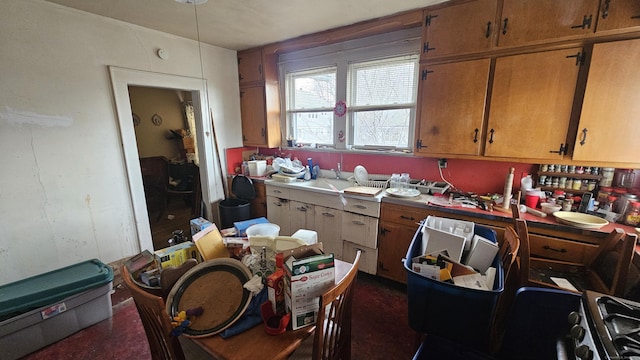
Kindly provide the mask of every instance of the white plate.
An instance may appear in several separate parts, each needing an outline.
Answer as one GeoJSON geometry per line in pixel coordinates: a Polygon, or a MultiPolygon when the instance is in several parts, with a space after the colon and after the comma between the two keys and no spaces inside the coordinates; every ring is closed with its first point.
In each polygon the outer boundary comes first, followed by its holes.
{"type": "Polygon", "coordinates": [[[369,180],[368,173],[365,167],[360,165],[357,165],[354,169],[354,175],[355,179],[358,184],[363,185],[369,180]]]}
{"type": "Polygon", "coordinates": [[[609,221],[599,217],[587,214],[575,212],[565,211],[559,211],[552,213],[558,222],[580,228],[585,229],[597,229],[609,224],[609,221]]]}
{"type": "Polygon", "coordinates": [[[421,194],[419,190],[415,189],[406,189],[392,188],[388,188],[387,190],[386,188],[386,193],[392,196],[401,197],[413,197],[418,196],[421,194]]]}

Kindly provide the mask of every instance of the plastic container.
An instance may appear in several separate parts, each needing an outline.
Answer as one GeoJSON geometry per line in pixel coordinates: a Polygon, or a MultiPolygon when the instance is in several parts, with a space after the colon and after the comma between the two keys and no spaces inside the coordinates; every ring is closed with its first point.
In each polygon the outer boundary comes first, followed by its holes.
{"type": "Polygon", "coordinates": [[[266,160],[251,160],[253,161],[248,161],[248,165],[249,175],[252,176],[257,177],[261,177],[266,175],[266,170],[267,164],[266,160]]]}
{"type": "Polygon", "coordinates": [[[112,291],[113,269],[98,260],[93,259],[15,282],[0,286],[0,348],[3,349],[1,359],[16,359],[62,339],[80,330],[112,316],[111,289],[112,291]]]}
{"type": "Polygon", "coordinates": [[[249,238],[257,236],[261,236],[274,238],[279,235],[280,227],[279,225],[271,223],[262,223],[260,224],[256,224],[249,226],[246,230],[246,234],[249,238]]]}
{"type": "MultiPolygon", "coordinates": [[[[493,289],[488,291],[466,288],[427,278],[412,270],[411,259],[421,255],[422,241],[422,224],[416,232],[408,250],[404,264],[407,276],[408,319],[410,327],[417,332],[443,337],[479,349],[487,349],[489,345],[489,334],[498,298],[504,290],[504,274],[500,258],[498,254],[491,265],[497,269],[493,289]]],[[[475,225],[475,234],[496,242],[496,234],[494,230],[483,226],[475,225]]]]}

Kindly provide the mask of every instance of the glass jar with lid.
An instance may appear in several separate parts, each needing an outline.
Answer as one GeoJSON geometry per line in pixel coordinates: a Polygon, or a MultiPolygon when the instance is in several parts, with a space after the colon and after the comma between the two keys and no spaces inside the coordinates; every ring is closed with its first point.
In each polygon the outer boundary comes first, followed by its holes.
{"type": "MultiPolygon", "coordinates": [[[[614,208],[615,206],[615,212],[622,215],[626,214],[627,210],[629,209],[629,205],[630,201],[637,201],[638,198],[636,194],[625,193],[617,199],[614,208]]],[[[624,219],[624,216],[621,218],[624,219]]]]}
{"type": "Polygon", "coordinates": [[[640,202],[634,200],[630,200],[628,204],[628,208],[624,216],[624,224],[631,226],[637,226],[640,222],[640,202]]]}

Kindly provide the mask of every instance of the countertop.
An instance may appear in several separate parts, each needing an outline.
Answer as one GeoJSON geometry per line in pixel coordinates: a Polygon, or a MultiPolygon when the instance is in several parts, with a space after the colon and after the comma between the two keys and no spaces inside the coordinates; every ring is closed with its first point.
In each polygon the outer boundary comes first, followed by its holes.
{"type": "MultiPolygon", "coordinates": [[[[512,221],[511,212],[503,212],[496,210],[490,212],[481,209],[456,206],[448,207],[429,204],[428,201],[431,197],[424,194],[411,198],[400,198],[382,194],[382,203],[392,203],[400,205],[406,205],[439,211],[447,213],[477,217],[483,219],[508,223],[512,221]]],[[[602,234],[608,234],[616,228],[622,228],[625,232],[632,233],[636,233],[634,227],[629,226],[617,223],[610,223],[598,229],[583,229],[559,223],[555,219],[553,215],[548,215],[543,218],[527,213],[522,213],[521,217],[526,220],[530,227],[536,227],[556,230],[573,233],[586,234],[592,234],[596,236],[602,236],[602,234]]]]}

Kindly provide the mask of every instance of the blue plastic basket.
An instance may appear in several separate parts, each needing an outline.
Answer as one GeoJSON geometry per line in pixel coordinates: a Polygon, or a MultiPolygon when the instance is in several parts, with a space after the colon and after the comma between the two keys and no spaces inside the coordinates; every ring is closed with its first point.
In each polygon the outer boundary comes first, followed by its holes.
{"type": "MultiPolygon", "coordinates": [[[[418,229],[407,252],[404,265],[407,272],[408,317],[410,327],[420,333],[430,334],[453,340],[477,349],[488,349],[490,329],[498,298],[504,289],[504,271],[498,254],[492,264],[497,270],[492,291],[486,291],[462,287],[425,277],[412,270],[411,259],[420,255],[422,240],[422,224],[418,229]]],[[[495,231],[489,228],[476,225],[474,233],[497,243],[495,231]]]]}

